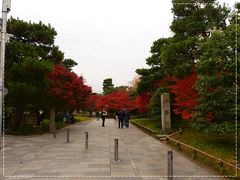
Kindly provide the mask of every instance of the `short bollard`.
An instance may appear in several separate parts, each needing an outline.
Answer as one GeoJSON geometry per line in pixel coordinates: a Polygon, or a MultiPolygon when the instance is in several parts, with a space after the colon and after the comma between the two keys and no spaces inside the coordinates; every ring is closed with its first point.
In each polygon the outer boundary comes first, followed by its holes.
{"type": "Polygon", "coordinates": [[[88,149],[88,132],[85,132],[85,148],[88,149]]]}
{"type": "Polygon", "coordinates": [[[114,142],[114,160],[117,161],[118,161],[118,139],[115,139],[114,142]]]}
{"type": "Polygon", "coordinates": [[[168,180],[173,180],[173,152],[172,151],[168,151],[168,180]]]}
{"type": "Polygon", "coordinates": [[[54,125],[53,133],[53,137],[56,138],[56,125],[54,125]]]}
{"type": "Polygon", "coordinates": [[[70,131],[69,127],[67,130],[67,143],[69,143],[70,131]]]}

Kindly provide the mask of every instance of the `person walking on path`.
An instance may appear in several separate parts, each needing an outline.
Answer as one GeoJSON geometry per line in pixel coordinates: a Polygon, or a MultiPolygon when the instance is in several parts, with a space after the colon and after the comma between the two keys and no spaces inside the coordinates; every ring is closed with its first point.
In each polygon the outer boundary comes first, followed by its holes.
{"type": "Polygon", "coordinates": [[[120,128],[120,125],[122,129],[123,127],[123,123],[125,116],[125,114],[122,108],[121,110],[116,113],[117,116],[119,121],[118,128],[120,128]]]}
{"type": "Polygon", "coordinates": [[[107,115],[107,112],[105,108],[101,111],[102,123],[102,127],[105,127],[105,119],[107,115]]]}
{"type": "Polygon", "coordinates": [[[130,114],[128,110],[126,109],[124,109],[124,123],[127,128],[129,127],[130,114]]]}

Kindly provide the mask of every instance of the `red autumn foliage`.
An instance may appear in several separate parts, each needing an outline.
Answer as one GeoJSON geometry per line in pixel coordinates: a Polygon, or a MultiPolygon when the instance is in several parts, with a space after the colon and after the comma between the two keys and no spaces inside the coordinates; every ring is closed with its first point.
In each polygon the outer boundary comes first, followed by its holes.
{"type": "Polygon", "coordinates": [[[135,100],[135,105],[138,111],[142,114],[146,113],[147,112],[148,112],[149,107],[149,103],[151,96],[149,93],[143,93],[139,95],[138,95],[135,100]]]}
{"type": "Polygon", "coordinates": [[[80,108],[83,106],[86,99],[90,94],[92,90],[90,89],[92,88],[84,84],[85,82],[82,76],[78,76],[73,72],[68,71],[64,66],[59,65],[55,65],[54,67],[54,71],[53,72],[48,74],[48,78],[50,82],[49,96],[50,94],[49,100],[53,101],[55,106],[67,108],[80,108]]]}
{"type": "Polygon", "coordinates": [[[192,75],[188,75],[180,79],[174,78],[171,80],[175,82],[175,85],[173,85],[169,86],[171,90],[171,94],[172,92],[175,96],[174,110],[173,108],[173,110],[175,114],[181,114],[182,118],[185,120],[187,120],[191,118],[191,115],[194,110],[192,109],[198,104],[196,103],[197,93],[193,86],[194,86],[197,79],[197,74],[195,73],[190,74],[192,75]]]}
{"type": "Polygon", "coordinates": [[[166,77],[166,78],[159,80],[158,80],[154,83],[154,87],[156,88],[161,87],[167,87],[173,83],[171,82],[176,80],[176,78],[172,77],[166,77]]]}
{"type": "Polygon", "coordinates": [[[100,109],[107,108],[109,110],[120,110],[121,108],[125,108],[129,110],[131,110],[135,109],[134,102],[135,101],[131,100],[127,92],[123,91],[117,91],[112,93],[101,97],[96,99],[96,106],[97,110],[102,110],[100,109]]]}
{"type": "Polygon", "coordinates": [[[100,100],[101,96],[97,94],[93,94],[91,95],[86,99],[85,104],[85,108],[88,109],[96,110],[96,106],[98,106],[96,104],[99,98],[100,100]]]}

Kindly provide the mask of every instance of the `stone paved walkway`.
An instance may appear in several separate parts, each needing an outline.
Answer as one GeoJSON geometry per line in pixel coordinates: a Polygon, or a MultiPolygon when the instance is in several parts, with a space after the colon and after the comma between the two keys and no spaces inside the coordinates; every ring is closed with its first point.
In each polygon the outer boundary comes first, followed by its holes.
{"type": "MultiPolygon", "coordinates": [[[[128,128],[118,129],[117,121],[112,119],[106,119],[106,127],[101,127],[101,121],[94,120],[89,122],[77,123],[68,127],[70,130],[70,142],[66,143],[66,128],[57,131],[57,138],[53,138],[53,134],[46,134],[39,136],[23,137],[25,136],[5,136],[4,151],[1,151],[4,155],[4,168],[0,168],[4,170],[4,178],[1,173],[0,179],[57,179],[98,179],[132,179],[137,180],[166,179],[167,171],[167,152],[171,149],[138,129],[132,125],[128,128]],[[114,162],[114,139],[119,139],[119,162],[114,162]],[[86,130],[89,134],[89,149],[85,150],[85,134],[86,130]]],[[[175,179],[215,179],[212,177],[217,175],[199,166],[187,159],[177,152],[173,151],[174,161],[174,171],[175,179]]]]}

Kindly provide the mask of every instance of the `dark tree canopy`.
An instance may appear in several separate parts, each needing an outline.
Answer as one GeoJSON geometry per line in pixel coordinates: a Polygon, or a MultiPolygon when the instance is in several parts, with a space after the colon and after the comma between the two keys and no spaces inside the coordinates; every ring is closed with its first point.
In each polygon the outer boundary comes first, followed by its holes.
{"type": "Polygon", "coordinates": [[[9,34],[11,34],[10,40],[7,44],[6,49],[6,62],[5,66],[6,72],[5,77],[6,81],[5,84],[9,92],[6,98],[6,105],[15,109],[14,130],[20,126],[23,116],[22,117],[24,111],[35,111],[46,108],[46,93],[49,88],[49,81],[47,77],[48,74],[53,71],[54,64],[61,64],[65,63],[69,69],[75,65],[74,61],[64,60],[64,53],[54,43],[57,32],[50,24],[46,25],[41,22],[37,23],[27,22],[18,19],[10,18],[7,23],[7,30],[9,34]]]}
{"type": "Polygon", "coordinates": [[[141,80],[139,84],[138,93],[150,90],[148,89],[156,90],[156,88],[152,87],[154,82],[155,82],[169,76],[173,76],[182,77],[186,75],[191,73],[195,68],[196,62],[200,61],[199,60],[199,55],[200,45],[202,41],[209,37],[212,31],[217,29],[221,30],[225,29],[226,25],[226,19],[228,16],[229,10],[225,6],[221,6],[217,4],[215,0],[192,0],[188,3],[183,0],[174,0],[172,10],[174,17],[172,24],[170,27],[174,34],[174,36],[170,38],[161,38],[154,42],[150,52],[153,54],[145,60],[149,68],[147,69],[137,69],[136,71],[140,76],[141,80]]]}
{"type": "Polygon", "coordinates": [[[112,92],[113,92],[114,88],[114,85],[112,81],[112,78],[106,78],[108,79],[104,79],[103,84],[103,93],[104,95],[109,94],[112,92]]]}
{"type": "Polygon", "coordinates": [[[172,23],[170,27],[173,32],[175,33],[175,37],[184,38],[193,36],[200,37],[207,37],[210,35],[211,31],[218,29],[224,29],[226,26],[226,21],[229,11],[224,5],[223,7],[218,4],[216,0],[189,0],[187,4],[185,0],[173,0],[173,6],[172,11],[174,15],[174,18],[172,23]]]}
{"type": "Polygon", "coordinates": [[[71,71],[74,66],[78,65],[79,64],[72,59],[64,59],[63,62],[62,62],[65,67],[70,71],[71,71]]]}
{"type": "MultiPolygon", "coordinates": [[[[196,85],[196,88],[199,95],[198,102],[199,105],[196,107],[197,111],[197,127],[205,129],[212,132],[221,133],[227,133],[234,132],[234,128],[236,112],[236,90],[239,86],[239,84],[236,84],[236,78],[240,79],[239,78],[239,72],[236,72],[236,65],[240,63],[239,58],[237,64],[236,61],[235,52],[239,52],[240,48],[240,42],[238,42],[238,51],[236,48],[236,24],[231,24],[222,32],[214,32],[210,38],[206,42],[202,44],[201,48],[203,53],[201,54],[200,59],[197,65],[197,70],[199,78],[196,85]],[[209,126],[206,125],[209,121],[213,123],[209,126]]],[[[237,110],[239,115],[239,107],[237,110]]],[[[240,32],[239,30],[238,35],[239,37],[240,32]]],[[[238,101],[240,100],[238,96],[238,101]]]]}
{"type": "Polygon", "coordinates": [[[61,61],[63,56],[53,56],[59,54],[64,54],[59,51],[58,47],[55,47],[54,44],[55,37],[57,33],[54,28],[49,25],[42,24],[41,22],[37,23],[26,22],[18,19],[10,18],[7,24],[7,30],[9,34],[11,34],[10,42],[7,44],[7,48],[6,59],[7,59],[6,64],[7,67],[15,63],[20,63],[25,59],[30,57],[37,60],[44,60],[61,61]]]}
{"type": "Polygon", "coordinates": [[[140,78],[137,89],[137,93],[149,93],[153,95],[151,101],[150,112],[154,114],[155,110],[154,101],[157,96],[157,90],[167,88],[171,85],[176,85],[175,92],[171,91],[172,95],[182,103],[176,82],[181,82],[186,79],[190,75],[196,73],[197,77],[194,82],[190,82],[185,84],[191,84],[192,87],[188,87],[189,92],[196,92],[196,96],[191,100],[198,103],[191,107],[191,120],[194,120],[200,127],[202,123],[205,130],[209,127],[209,132],[214,133],[230,133],[232,128],[229,124],[233,125],[234,115],[236,115],[236,109],[234,105],[236,86],[235,78],[236,74],[235,55],[240,50],[236,48],[236,28],[239,24],[239,4],[236,4],[236,9],[232,11],[224,5],[220,5],[216,0],[189,0],[186,4],[186,0],[173,0],[173,6],[172,11],[174,16],[173,21],[170,27],[174,35],[169,38],[161,38],[154,42],[150,50],[151,56],[146,59],[146,63],[150,68],[137,69],[136,71],[140,78]],[[166,81],[167,79],[168,83],[160,83],[166,81]],[[172,82],[170,79],[176,79],[172,82]]]}

